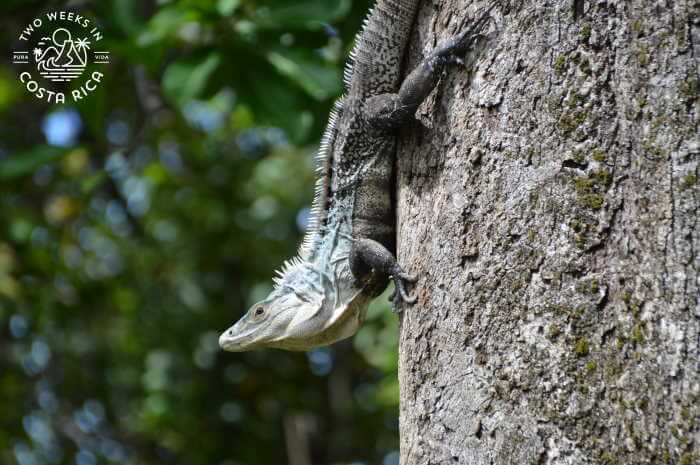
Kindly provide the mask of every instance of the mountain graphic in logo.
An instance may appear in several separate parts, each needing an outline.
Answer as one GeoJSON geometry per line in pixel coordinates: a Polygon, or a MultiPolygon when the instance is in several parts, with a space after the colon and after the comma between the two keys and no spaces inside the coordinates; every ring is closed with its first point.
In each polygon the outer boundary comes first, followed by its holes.
{"type": "Polygon", "coordinates": [[[73,40],[72,35],[68,29],[58,28],[53,33],[51,37],[42,37],[33,50],[33,54],[39,73],[45,78],[54,82],[68,82],[81,76],[88,62],[87,51],[90,47],[90,41],[86,38],[73,40]]]}

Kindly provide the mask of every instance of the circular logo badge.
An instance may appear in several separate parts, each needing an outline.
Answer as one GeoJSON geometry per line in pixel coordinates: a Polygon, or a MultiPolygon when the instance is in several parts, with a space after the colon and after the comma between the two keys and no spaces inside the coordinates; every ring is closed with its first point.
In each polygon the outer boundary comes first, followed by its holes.
{"type": "Polygon", "coordinates": [[[51,103],[65,103],[68,98],[74,102],[84,99],[98,87],[104,76],[102,72],[93,69],[109,63],[111,54],[99,47],[103,36],[99,29],[87,18],[74,12],[59,11],[47,13],[40,17],[34,18],[21,32],[18,39],[21,49],[12,52],[12,62],[22,68],[19,78],[26,90],[39,99],[51,103]]]}

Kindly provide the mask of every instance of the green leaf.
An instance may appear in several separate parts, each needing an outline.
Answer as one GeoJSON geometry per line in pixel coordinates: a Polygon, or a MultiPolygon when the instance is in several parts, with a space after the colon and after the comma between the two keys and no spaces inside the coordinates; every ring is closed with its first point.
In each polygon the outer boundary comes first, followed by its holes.
{"type": "Polygon", "coordinates": [[[217,5],[217,10],[221,16],[229,16],[240,6],[241,2],[240,0],[218,0],[217,5]]]}
{"type": "Polygon", "coordinates": [[[341,80],[340,73],[337,69],[325,67],[300,53],[293,54],[289,53],[270,52],[267,56],[269,62],[282,74],[288,77],[298,85],[313,98],[320,101],[325,100],[339,93],[341,80]]]}
{"type": "Polygon", "coordinates": [[[7,181],[33,173],[36,169],[45,164],[59,159],[71,151],[73,149],[62,148],[43,145],[35,147],[29,151],[14,154],[0,161],[0,180],[7,181]]]}
{"type": "Polygon", "coordinates": [[[138,5],[136,0],[112,0],[111,4],[108,3],[111,15],[111,19],[120,30],[127,34],[136,34],[142,27],[142,23],[138,14],[138,5]]]}
{"type": "Polygon", "coordinates": [[[177,6],[173,6],[164,8],[157,12],[149,21],[144,31],[138,38],[138,44],[142,46],[150,45],[160,41],[176,32],[180,27],[189,22],[195,22],[199,19],[199,15],[195,10],[183,9],[177,6]]]}
{"type": "Polygon", "coordinates": [[[290,139],[295,142],[299,142],[305,139],[313,122],[312,116],[307,112],[298,111],[302,106],[302,101],[300,93],[290,92],[290,86],[285,84],[273,72],[266,75],[260,75],[255,78],[251,77],[248,81],[249,87],[239,86],[241,90],[240,99],[255,110],[257,124],[277,126],[285,130],[290,139]]]}
{"type": "Polygon", "coordinates": [[[165,71],[163,78],[163,89],[166,96],[173,102],[180,105],[199,96],[206,86],[209,76],[217,69],[221,62],[221,56],[217,53],[212,53],[203,60],[195,60],[191,59],[174,61],[165,71]]]}
{"type": "Polygon", "coordinates": [[[16,78],[7,68],[3,67],[0,70],[0,112],[1,112],[10,107],[13,102],[16,98],[18,87],[16,78]]]}
{"type": "Polygon", "coordinates": [[[273,6],[260,7],[256,12],[255,20],[258,25],[268,28],[296,28],[319,29],[326,23],[335,21],[343,17],[349,12],[351,5],[351,0],[324,0],[323,2],[315,1],[298,2],[294,1],[279,1],[273,6]]]}
{"type": "Polygon", "coordinates": [[[88,194],[92,193],[92,192],[106,181],[108,177],[106,172],[100,171],[87,177],[81,181],[80,186],[81,192],[84,194],[88,194]]]}
{"type": "Polygon", "coordinates": [[[35,226],[28,218],[20,217],[13,220],[9,227],[9,237],[14,241],[20,243],[24,243],[28,241],[35,226]]]}

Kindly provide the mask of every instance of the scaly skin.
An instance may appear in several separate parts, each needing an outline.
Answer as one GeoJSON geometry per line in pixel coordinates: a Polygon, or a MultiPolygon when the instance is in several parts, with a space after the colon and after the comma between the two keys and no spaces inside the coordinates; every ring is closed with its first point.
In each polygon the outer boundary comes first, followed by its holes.
{"type": "Polygon", "coordinates": [[[400,84],[401,64],[419,0],[378,0],[359,36],[346,72],[347,95],[337,103],[331,115],[318,160],[319,168],[311,226],[297,257],[286,263],[275,282],[275,288],[266,299],[254,305],[237,323],[222,334],[219,343],[224,350],[241,351],[270,347],[291,350],[307,350],[352,336],[363,322],[368,303],[385,289],[391,277],[396,282],[395,306],[416,301],[405,288],[416,279],[402,270],[395,258],[395,217],[392,197],[397,138],[395,130],[413,117],[418,107],[435,85],[443,68],[456,54],[465,52],[488,20],[488,10],[467,30],[435,50],[400,84]]]}

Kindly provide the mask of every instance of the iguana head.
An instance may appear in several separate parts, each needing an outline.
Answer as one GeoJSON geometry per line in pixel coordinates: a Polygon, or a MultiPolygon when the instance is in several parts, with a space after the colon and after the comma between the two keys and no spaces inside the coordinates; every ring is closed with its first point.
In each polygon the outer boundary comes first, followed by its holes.
{"type": "Polygon", "coordinates": [[[365,285],[356,281],[351,274],[348,257],[351,243],[346,233],[338,228],[330,230],[322,242],[316,244],[313,257],[302,255],[286,262],[275,279],[275,286],[266,298],[252,306],[238,322],[221,334],[219,341],[221,348],[228,351],[239,352],[263,348],[276,348],[290,350],[307,350],[332,343],[355,334],[363,320],[370,298],[361,290],[365,285]]]}
{"type": "Polygon", "coordinates": [[[263,348],[274,348],[290,350],[308,350],[318,346],[327,345],[355,334],[364,318],[369,299],[354,283],[349,274],[347,258],[340,263],[341,272],[332,274],[322,273],[316,265],[303,261],[294,261],[284,270],[276,281],[275,287],[266,298],[252,306],[238,322],[221,334],[219,341],[221,348],[227,351],[239,352],[263,348]]]}
{"type": "Polygon", "coordinates": [[[308,317],[319,313],[323,304],[323,299],[317,299],[311,298],[307,295],[300,295],[291,288],[283,287],[274,290],[268,297],[252,306],[238,322],[221,334],[219,341],[221,348],[227,351],[239,352],[268,347],[292,350],[305,350],[304,342],[308,337],[312,325],[307,321],[308,317]]]}

